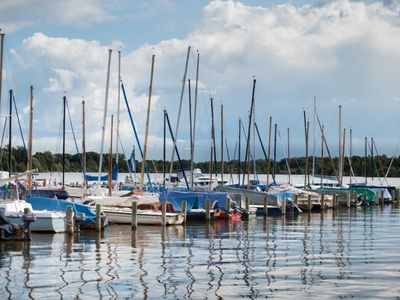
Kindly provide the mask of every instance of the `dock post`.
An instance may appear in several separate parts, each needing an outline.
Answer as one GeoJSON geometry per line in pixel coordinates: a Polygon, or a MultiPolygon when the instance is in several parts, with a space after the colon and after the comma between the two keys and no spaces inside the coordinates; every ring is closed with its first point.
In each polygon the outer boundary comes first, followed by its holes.
{"type": "Polygon", "coordinates": [[[395,190],[392,190],[391,193],[391,202],[394,203],[395,201],[395,190]]]}
{"type": "Polygon", "coordinates": [[[186,218],[187,208],[187,204],[186,200],[182,200],[182,202],[181,207],[184,219],[184,224],[186,224],[186,218]]]}
{"type": "Polygon", "coordinates": [[[246,211],[249,211],[250,210],[249,205],[250,207],[250,201],[248,197],[246,197],[245,200],[245,207],[246,211]]]}
{"type": "Polygon", "coordinates": [[[380,199],[382,207],[384,204],[384,191],[381,191],[380,195],[381,195],[380,199]]]}
{"type": "Polygon", "coordinates": [[[357,193],[358,192],[354,191],[354,207],[357,207],[357,199],[358,201],[357,193]]]}
{"type": "Polygon", "coordinates": [[[365,191],[363,194],[363,205],[366,206],[367,206],[367,194],[365,191]]]}
{"type": "Polygon", "coordinates": [[[208,198],[205,202],[206,216],[205,215],[206,220],[210,220],[211,216],[210,218],[210,201],[208,198]]]}
{"type": "Polygon", "coordinates": [[[263,214],[264,218],[267,217],[268,213],[268,198],[266,195],[264,198],[264,204],[263,202],[264,206],[264,209],[263,214]]]}
{"type": "Polygon", "coordinates": [[[298,202],[298,196],[299,195],[295,194],[294,198],[294,202],[297,206],[298,202]]]}
{"type": "Polygon", "coordinates": [[[230,218],[230,214],[231,202],[231,198],[228,196],[226,200],[226,208],[225,219],[229,220],[230,218]]]}
{"type": "Polygon", "coordinates": [[[166,212],[167,204],[165,200],[163,203],[162,201],[162,215],[161,224],[162,226],[166,226],[167,222],[166,221],[166,212]]]}
{"type": "Polygon", "coordinates": [[[282,200],[281,209],[281,214],[285,215],[286,213],[286,199],[284,199],[282,200]]]}
{"type": "Polygon", "coordinates": [[[66,230],[68,234],[73,234],[74,232],[74,225],[73,210],[72,205],[68,205],[67,207],[66,214],[66,230]]]}
{"type": "Polygon", "coordinates": [[[138,205],[137,201],[132,201],[132,230],[136,230],[137,226],[137,205],[138,205]]]}
{"type": "Polygon", "coordinates": [[[101,232],[101,206],[100,204],[96,204],[96,231],[101,232]]]}
{"type": "Polygon", "coordinates": [[[307,203],[308,201],[307,205],[308,203],[308,211],[311,212],[312,208],[311,196],[309,193],[308,198],[307,203]]]}
{"type": "Polygon", "coordinates": [[[321,210],[319,211],[323,212],[325,208],[324,198],[324,194],[322,192],[321,197],[321,201],[320,199],[321,203],[321,210]]]}

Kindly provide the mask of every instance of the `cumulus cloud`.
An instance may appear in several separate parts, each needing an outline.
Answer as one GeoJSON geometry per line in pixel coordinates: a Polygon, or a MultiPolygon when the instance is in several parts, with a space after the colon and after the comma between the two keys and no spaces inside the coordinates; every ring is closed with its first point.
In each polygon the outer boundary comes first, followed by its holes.
{"type": "Polygon", "coordinates": [[[84,26],[92,23],[96,23],[111,19],[114,17],[108,13],[106,9],[110,2],[101,0],[100,1],[90,0],[83,1],[77,0],[62,0],[58,1],[48,0],[43,0],[39,1],[33,0],[2,0],[1,5],[0,16],[2,29],[9,33],[22,28],[39,24],[55,22],[75,27],[80,26],[84,26]]]}
{"type": "MultiPolygon", "coordinates": [[[[353,134],[382,136],[383,140],[388,133],[379,128],[395,117],[395,110],[385,109],[394,105],[399,97],[397,75],[400,65],[400,24],[398,20],[400,5],[395,0],[387,4],[380,2],[369,4],[359,1],[339,0],[317,5],[296,6],[288,4],[266,7],[246,5],[237,1],[221,1],[215,0],[205,6],[198,26],[183,39],[168,39],[152,45],[147,44],[128,53],[122,53],[122,76],[135,120],[143,131],[147,106],[151,55],[156,54],[153,92],[151,133],[156,137],[162,135],[162,111],[165,106],[174,125],[177,112],[187,47],[191,44],[188,78],[192,78],[192,93],[194,89],[196,50],[200,51],[200,83],[198,127],[199,144],[209,145],[210,119],[209,96],[214,97],[217,103],[225,103],[225,125],[231,132],[227,135],[231,144],[235,143],[237,117],[241,116],[246,121],[250,103],[252,76],[257,77],[256,98],[256,115],[262,134],[267,131],[267,119],[271,115],[280,128],[292,127],[293,144],[299,149],[297,155],[304,155],[302,108],[312,109],[314,95],[317,96],[319,113],[322,120],[327,120],[332,132],[331,139],[336,140],[336,126],[332,118],[337,112],[337,105],[342,103],[345,125],[353,127],[353,134]]],[[[54,37],[41,32],[25,39],[20,49],[13,49],[14,56],[22,61],[21,66],[39,73],[36,78],[43,78],[43,98],[53,98],[65,89],[74,107],[78,107],[83,95],[87,100],[92,131],[91,138],[94,146],[98,142],[103,110],[108,47],[116,49],[115,45],[102,45],[99,41],[54,37]]],[[[116,55],[113,51],[109,110],[115,112],[117,90],[116,55]]],[[[187,142],[188,135],[187,90],[179,137],[187,142]]],[[[126,114],[121,125],[132,144],[132,133],[126,114]]],[[[106,13],[99,12],[91,19],[95,21],[108,17],[106,13]]],[[[204,149],[201,159],[207,159],[209,151],[204,149]]],[[[96,5],[91,0],[86,5],[96,5]]],[[[47,125],[51,127],[51,120],[47,120],[47,125]]],[[[388,122],[387,127],[396,126],[388,122]]]]}

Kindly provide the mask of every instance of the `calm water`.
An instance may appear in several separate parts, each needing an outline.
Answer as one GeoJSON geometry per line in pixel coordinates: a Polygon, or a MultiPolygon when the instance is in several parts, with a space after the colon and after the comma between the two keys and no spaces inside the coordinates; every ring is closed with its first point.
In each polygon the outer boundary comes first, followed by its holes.
{"type": "Polygon", "coordinates": [[[71,238],[63,234],[34,234],[32,242],[0,242],[0,299],[64,299],[167,298],[171,299],[262,298],[286,299],[294,297],[312,299],[377,298],[400,299],[400,212],[398,207],[388,205],[383,208],[379,207],[325,212],[323,216],[319,214],[306,214],[293,218],[283,218],[254,219],[234,224],[222,222],[211,222],[210,226],[200,223],[168,228],[154,227],[141,227],[133,234],[129,226],[111,226],[101,235],[94,232],[83,232],[71,238]]]}

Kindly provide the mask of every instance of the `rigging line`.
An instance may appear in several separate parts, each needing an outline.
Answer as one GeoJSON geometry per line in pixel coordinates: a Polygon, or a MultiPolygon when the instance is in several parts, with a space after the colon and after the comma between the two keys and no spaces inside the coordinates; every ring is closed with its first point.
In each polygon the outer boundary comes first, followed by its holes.
{"type": "Polygon", "coordinates": [[[7,123],[8,117],[5,117],[5,123],[3,127],[3,131],[1,140],[0,151],[0,164],[3,160],[2,161],[3,152],[3,145],[5,133],[7,127],[8,121],[7,123]]]}
{"type": "Polygon", "coordinates": [[[73,137],[75,146],[79,159],[80,164],[83,171],[83,162],[82,158],[83,152],[80,156],[79,153],[79,151],[76,139],[76,137],[72,122],[71,116],[69,108],[68,99],[66,101],[66,105],[69,119],[70,125],[72,132],[73,137]]]}
{"type": "Polygon", "coordinates": [[[387,177],[389,173],[395,158],[396,157],[400,147],[400,143],[399,143],[396,148],[395,153],[394,153],[390,162],[389,166],[385,175],[385,177],[387,177]]]}
{"type": "Polygon", "coordinates": [[[21,136],[23,144],[24,150],[27,151],[26,145],[25,143],[24,136],[22,130],[21,124],[18,111],[14,95],[13,96],[13,102],[18,123],[21,136]]]}
{"type": "Polygon", "coordinates": [[[370,143],[366,143],[368,144],[368,147],[370,151],[373,167],[377,175],[378,179],[379,182],[382,183],[381,180],[379,172],[377,167],[376,162],[373,156],[372,157],[373,151],[373,147],[372,142],[370,146],[370,143]]]}
{"type": "Polygon", "coordinates": [[[320,129],[320,133],[324,132],[323,133],[323,141],[325,145],[329,159],[330,159],[335,176],[338,182],[340,181],[336,169],[335,165],[331,156],[330,152],[326,139],[325,128],[323,132],[322,130],[322,126],[320,121],[319,116],[320,115],[316,114],[318,124],[320,129]]]}
{"type": "MultiPolygon", "coordinates": [[[[384,176],[386,176],[385,175],[382,162],[380,158],[380,156],[377,149],[375,141],[374,141],[373,145],[375,150],[378,161],[381,171],[383,175],[384,176]]],[[[383,178],[385,179],[387,186],[388,184],[388,182],[386,177],[383,178]]]]}

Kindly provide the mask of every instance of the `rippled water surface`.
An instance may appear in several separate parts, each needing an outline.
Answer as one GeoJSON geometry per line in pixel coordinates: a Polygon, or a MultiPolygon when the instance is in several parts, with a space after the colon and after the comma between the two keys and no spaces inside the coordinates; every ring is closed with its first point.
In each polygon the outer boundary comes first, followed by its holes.
{"type": "Polygon", "coordinates": [[[56,299],[171,298],[187,299],[244,298],[300,298],[314,299],[377,298],[400,299],[400,212],[397,206],[387,205],[383,207],[331,210],[322,214],[304,214],[294,218],[281,217],[264,219],[252,219],[233,224],[214,220],[208,226],[204,223],[190,223],[185,226],[171,227],[139,227],[136,232],[132,232],[130,226],[111,226],[102,234],[83,231],[72,237],[65,234],[33,234],[32,242],[0,242],[0,299],[56,299]]]}

